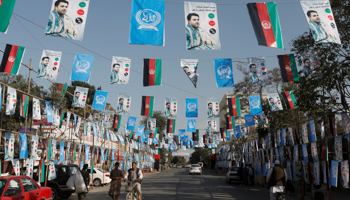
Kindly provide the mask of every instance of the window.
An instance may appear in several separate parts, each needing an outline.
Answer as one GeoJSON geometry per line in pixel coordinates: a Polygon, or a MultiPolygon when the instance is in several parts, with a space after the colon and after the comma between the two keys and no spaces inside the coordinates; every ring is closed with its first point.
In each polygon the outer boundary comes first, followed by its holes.
{"type": "Polygon", "coordinates": [[[192,167],[200,167],[200,165],[196,164],[192,164],[192,167]]]}
{"type": "Polygon", "coordinates": [[[7,181],[8,180],[0,180],[0,196],[1,196],[6,185],[7,181]]]}
{"type": "Polygon", "coordinates": [[[27,178],[21,178],[21,181],[25,192],[34,191],[32,190],[37,190],[38,188],[35,183],[31,182],[33,181],[27,178]]]}
{"type": "MultiPolygon", "coordinates": [[[[91,173],[91,169],[87,169],[87,170],[89,173],[90,175],[91,173]]],[[[96,172],[94,169],[93,171],[94,175],[96,172]]]]}
{"type": "Polygon", "coordinates": [[[9,196],[8,197],[20,194],[22,193],[21,187],[20,183],[18,179],[15,179],[10,181],[6,192],[5,191],[5,196],[9,196]]]}

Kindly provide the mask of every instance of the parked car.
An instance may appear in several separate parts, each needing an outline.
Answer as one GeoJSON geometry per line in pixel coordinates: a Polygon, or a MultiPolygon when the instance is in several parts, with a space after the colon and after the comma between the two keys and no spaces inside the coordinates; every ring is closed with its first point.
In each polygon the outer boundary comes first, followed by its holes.
{"type": "Polygon", "coordinates": [[[191,164],[187,164],[186,166],[185,164],[185,168],[190,168],[191,166],[191,164]]]}
{"type": "Polygon", "coordinates": [[[226,182],[229,183],[232,181],[236,181],[241,182],[242,180],[241,181],[242,173],[242,167],[231,167],[227,173],[226,176],[226,182]]]}
{"type": "Polygon", "coordinates": [[[182,168],[182,165],[177,165],[177,168],[182,168]]]}
{"type": "Polygon", "coordinates": [[[93,171],[93,180],[92,178],[91,169],[87,169],[89,173],[90,177],[90,185],[94,184],[94,186],[101,186],[103,184],[107,184],[111,182],[110,176],[110,172],[108,172],[102,169],[98,168],[94,168],[93,171]]]}
{"type": "Polygon", "coordinates": [[[197,174],[202,175],[202,169],[199,164],[192,164],[189,170],[189,174],[191,175],[192,174],[197,174]]]}
{"type": "Polygon", "coordinates": [[[31,178],[27,176],[3,176],[5,177],[0,177],[0,199],[3,200],[19,200],[23,199],[28,200],[50,200],[54,199],[52,197],[51,188],[47,187],[41,187],[31,178]]]}

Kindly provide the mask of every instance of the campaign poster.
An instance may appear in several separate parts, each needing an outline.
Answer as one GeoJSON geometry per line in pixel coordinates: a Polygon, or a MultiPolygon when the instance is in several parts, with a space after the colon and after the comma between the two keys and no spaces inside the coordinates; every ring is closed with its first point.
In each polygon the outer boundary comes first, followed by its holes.
{"type": "Polygon", "coordinates": [[[43,50],[39,65],[37,76],[37,78],[44,78],[53,82],[55,82],[56,81],[59,70],[60,62],[61,62],[62,52],[56,51],[47,50],[43,50]]]}
{"type": "Polygon", "coordinates": [[[210,118],[216,118],[220,116],[219,110],[220,112],[219,105],[219,101],[218,99],[212,98],[207,101],[207,117],[210,118]]]}
{"type": "Polygon", "coordinates": [[[175,119],[177,116],[177,112],[178,110],[177,105],[178,107],[177,102],[177,98],[172,98],[166,97],[165,100],[165,109],[164,113],[165,117],[171,119],[175,119]]]}
{"type": "Polygon", "coordinates": [[[350,121],[347,113],[342,113],[341,115],[342,119],[343,133],[347,135],[350,133],[350,121]]]}
{"type": "Polygon", "coordinates": [[[129,114],[131,103],[131,96],[127,94],[119,94],[118,97],[118,101],[117,110],[116,110],[118,114],[129,114]]]}
{"type": "Polygon", "coordinates": [[[180,63],[183,70],[190,80],[196,89],[197,86],[197,83],[199,74],[197,74],[198,66],[198,59],[181,59],[180,63]]]}
{"type": "Polygon", "coordinates": [[[343,160],[345,161],[341,161],[341,173],[342,187],[345,188],[349,188],[349,160],[343,160]]]}
{"type": "Polygon", "coordinates": [[[272,111],[276,111],[283,110],[283,106],[282,105],[281,100],[278,93],[270,93],[272,94],[267,94],[267,96],[271,112],[272,111]]]}
{"type": "Polygon", "coordinates": [[[218,131],[218,127],[217,120],[213,119],[208,119],[207,122],[207,131],[215,131],[213,132],[218,131]]]}
{"type": "Polygon", "coordinates": [[[215,3],[200,2],[184,2],[185,17],[186,33],[186,50],[220,50],[221,46],[219,34],[218,17],[217,12],[217,8],[215,3]]]}
{"type": "Polygon", "coordinates": [[[67,0],[63,1],[59,0],[53,0],[53,1],[50,13],[49,20],[46,27],[45,35],[49,35],[82,41],[87,18],[89,4],[90,0],[67,0]]]}
{"type": "Polygon", "coordinates": [[[147,118],[147,121],[146,132],[153,133],[155,132],[156,128],[156,118],[147,118]]]}
{"type": "Polygon", "coordinates": [[[312,142],[311,145],[311,154],[314,161],[314,162],[318,162],[319,160],[318,151],[317,150],[317,146],[316,142],[312,142]]]}
{"type": "Polygon", "coordinates": [[[314,73],[315,68],[319,65],[318,56],[316,51],[308,51],[310,52],[302,53],[300,55],[301,63],[303,67],[302,68],[302,72],[305,78],[307,78],[312,74],[314,73]]]}
{"type": "Polygon", "coordinates": [[[256,84],[265,84],[269,83],[269,80],[266,67],[265,66],[265,58],[263,57],[249,57],[248,60],[249,71],[249,75],[250,83],[255,85],[256,84]]]}
{"type": "Polygon", "coordinates": [[[88,90],[89,90],[88,88],[80,87],[76,86],[73,97],[72,104],[73,107],[85,108],[86,100],[87,100],[88,90]]]}
{"type": "Polygon", "coordinates": [[[6,113],[4,114],[9,115],[13,115],[15,114],[17,98],[16,91],[14,88],[8,87],[7,91],[6,100],[6,113]]]}
{"type": "Polygon", "coordinates": [[[113,56],[112,58],[111,73],[110,83],[113,84],[128,84],[129,82],[130,73],[131,67],[131,59],[126,57],[117,57],[113,56]]]}
{"type": "Polygon", "coordinates": [[[14,159],[14,134],[12,133],[6,132],[5,135],[4,152],[4,161],[10,161],[14,159]]]}
{"type": "Polygon", "coordinates": [[[334,140],[334,144],[335,158],[336,161],[341,161],[343,159],[342,146],[342,136],[336,136],[334,140]]]}
{"type": "Polygon", "coordinates": [[[32,112],[32,116],[34,120],[41,120],[41,114],[40,103],[39,99],[37,99],[33,97],[32,112]]]}

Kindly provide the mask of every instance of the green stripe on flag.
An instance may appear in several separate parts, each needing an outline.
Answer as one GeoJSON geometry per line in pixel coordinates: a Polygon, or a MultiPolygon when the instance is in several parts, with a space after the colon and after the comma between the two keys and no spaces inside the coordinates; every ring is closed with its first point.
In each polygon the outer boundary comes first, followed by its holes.
{"type": "Polygon", "coordinates": [[[156,128],[155,131],[153,138],[155,139],[157,134],[158,128],[156,128]]]}
{"type": "Polygon", "coordinates": [[[196,132],[197,138],[196,138],[198,142],[199,140],[199,129],[197,129],[196,132]]]}
{"type": "Polygon", "coordinates": [[[41,162],[41,182],[45,182],[45,164],[44,160],[39,161],[41,162]]]}
{"type": "Polygon", "coordinates": [[[297,67],[295,60],[294,54],[290,54],[288,55],[290,62],[292,71],[293,77],[294,82],[299,82],[299,77],[297,67]]]}
{"type": "Polygon", "coordinates": [[[7,28],[8,28],[9,24],[13,11],[16,1],[17,0],[4,0],[1,5],[0,12],[0,32],[6,32],[7,28]]]}
{"type": "Polygon", "coordinates": [[[117,131],[117,133],[120,127],[122,116],[123,115],[119,115],[118,120],[117,131]]]}
{"type": "Polygon", "coordinates": [[[62,109],[62,114],[60,122],[60,124],[59,128],[63,127],[62,126],[63,120],[64,119],[64,115],[65,111],[63,110],[62,109]]]}
{"type": "Polygon", "coordinates": [[[173,122],[172,133],[175,133],[175,121],[177,120],[173,119],[173,122]]]}
{"type": "Polygon", "coordinates": [[[155,74],[155,85],[161,85],[162,73],[162,60],[160,59],[156,59],[155,74]]]}
{"type": "Polygon", "coordinates": [[[25,47],[19,46],[17,52],[16,56],[11,72],[11,74],[15,74],[16,76],[18,74],[21,63],[25,49],[25,47]]]}
{"type": "Polygon", "coordinates": [[[154,102],[154,97],[150,97],[150,101],[149,114],[150,117],[153,117],[153,110],[154,104],[153,106],[154,102]]]}
{"type": "Polygon", "coordinates": [[[130,138],[132,138],[134,131],[132,130],[130,134],[130,138]]]}
{"type": "Polygon", "coordinates": [[[73,163],[75,161],[76,157],[76,144],[74,144],[74,148],[73,157],[73,163]]]}
{"type": "Polygon", "coordinates": [[[29,99],[28,95],[25,95],[24,107],[23,112],[23,116],[25,117],[27,112],[28,104],[28,99],[29,99]]]}
{"type": "Polygon", "coordinates": [[[236,97],[236,102],[237,116],[241,116],[241,112],[240,103],[239,97],[236,97]]]}
{"type": "Polygon", "coordinates": [[[92,152],[91,159],[91,174],[93,174],[93,165],[94,167],[93,162],[93,158],[95,150],[96,147],[94,147],[92,152]]]}
{"type": "Polygon", "coordinates": [[[296,104],[296,100],[293,92],[292,91],[288,91],[293,102],[295,108],[297,108],[296,104]]]}
{"type": "Polygon", "coordinates": [[[277,48],[283,49],[284,48],[283,43],[282,33],[281,29],[280,24],[278,13],[276,3],[272,2],[267,2],[269,3],[266,3],[270,18],[271,23],[275,37],[277,45],[277,48]]]}
{"type": "Polygon", "coordinates": [[[52,146],[51,142],[52,144],[51,139],[48,140],[49,142],[48,155],[47,153],[48,157],[47,157],[49,161],[51,157],[52,146]]]}

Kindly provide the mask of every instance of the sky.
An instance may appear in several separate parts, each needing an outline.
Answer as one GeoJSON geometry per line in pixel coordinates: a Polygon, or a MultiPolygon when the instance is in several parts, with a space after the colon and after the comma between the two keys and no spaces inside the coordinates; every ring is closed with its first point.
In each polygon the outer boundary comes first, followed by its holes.
{"type": "MultiPolygon", "coordinates": [[[[141,96],[155,96],[155,110],[164,111],[164,105],[165,97],[178,97],[178,115],[176,123],[176,133],[181,129],[187,129],[187,120],[185,114],[185,98],[198,98],[199,114],[197,121],[197,128],[205,130],[207,122],[206,109],[207,99],[214,98],[221,100],[225,93],[233,92],[233,88],[217,88],[215,80],[214,59],[230,58],[234,61],[247,61],[248,57],[264,56],[266,60],[266,66],[268,70],[278,67],[277,55],[290,54],[291,41],[301,34],[309,30],[307,22],[299,2],[295,0],[276,0],[280,21],[285,49],[270,48],[258,45],[246,6],[247,0],[202,0],[198,2],[212,2],[217,3],[217,7],[221,45],[221,50],[191,51],[186,51],[185,30],[184,1],[177,0],[165,1],[165,46],[137,45],[129,44],[129,35],[132,0],[92,0],[90,3],[83,41],[68,41],[62,38],[49,36],[44,34],[52,3],[52,0],[17,0],[7,34],[0,33],[0,49],[4,50],[7,43],[26,47],[23,63],[29,64],[30,59],[32,59],[32,67],[37,70],[43,49],[63,52],[59,74],[56,82],[71,84],[70,75],[72,70],[75,53],[95,55],[89,83],[97,87],[101,85],[103,91],[109,92],[107,100],[116,109],[119,92],[132,95],[130,116],[135,116],[141,121],[141,96]],[[110,85],[111,62],[112,56],[128,57],[132,59],[131,66],[130,80],[128,85],[110,85]],[[162,59],[162,86],[143,87],[142,82],[143,58],[162,59]],[[180,66],[180,59],[199,59],[197,88],[194,87],[180,66]]],[[[233,62],[234,83],[237,83],[243,79],[243,75],[233,62]]],[[[51,83],[43,79],[38,79],[35,74],[34,81],[45,88],[49,87],[51,83]]],[[[21,75],[28,75],[28,69],[22,66],[20,71],[21,75]]],[[[127,117],[123,117],[122,124],[126,124],[127,117]]]]}

